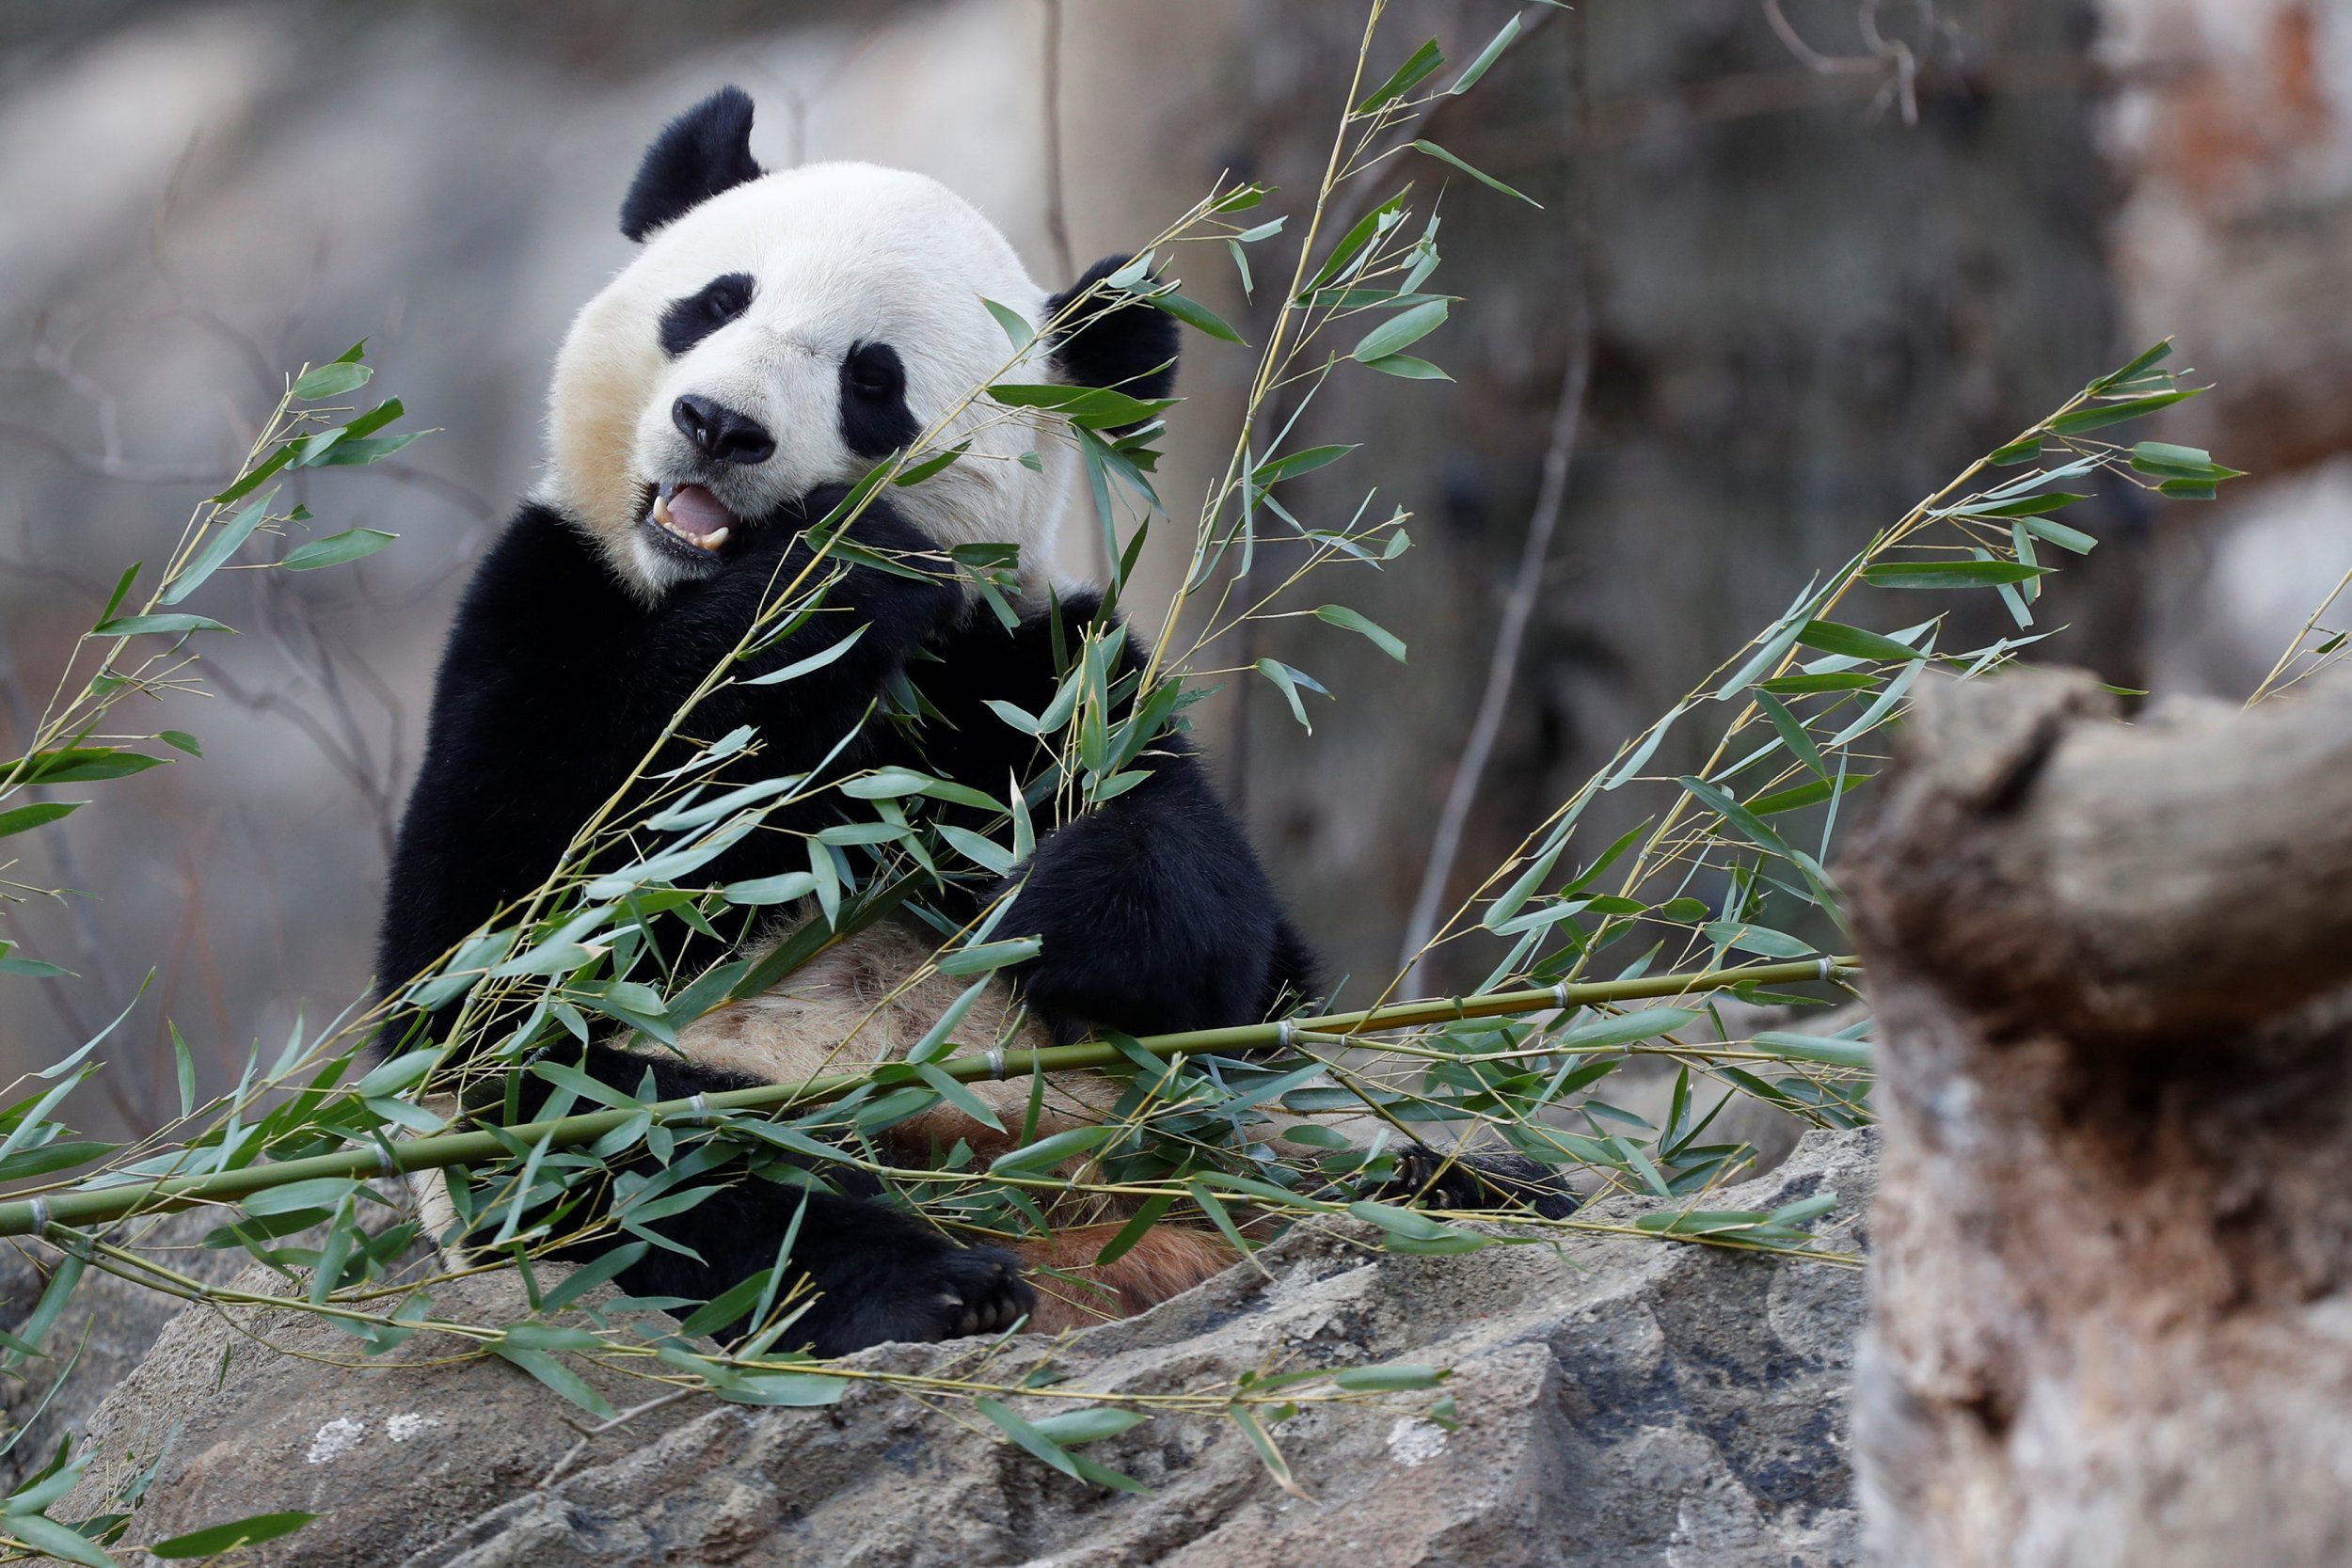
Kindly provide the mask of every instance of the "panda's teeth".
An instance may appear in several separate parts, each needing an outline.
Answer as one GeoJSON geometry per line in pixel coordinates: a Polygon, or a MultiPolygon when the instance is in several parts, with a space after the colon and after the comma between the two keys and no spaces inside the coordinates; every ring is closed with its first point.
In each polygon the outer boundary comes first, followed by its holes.
{"type": "Polygon", "coordinates": [[[657,495],[652,504],[650,515],[652,519],[666,530],[676,532],[670,520],[668,501],[670,487],[665,485],[657,495]]]}
{"type": "Polygon", "coordinates": [[[710,533],[691,541],[707,551],[715,552],[724,545],[731,536],[731,529],[723,526],[710,533]]]}

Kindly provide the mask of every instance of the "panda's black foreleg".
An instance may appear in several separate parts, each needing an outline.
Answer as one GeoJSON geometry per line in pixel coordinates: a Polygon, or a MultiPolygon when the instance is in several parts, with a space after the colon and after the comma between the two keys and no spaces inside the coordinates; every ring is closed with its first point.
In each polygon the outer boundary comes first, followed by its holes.
{"type": "Polygon", "coordinates": [[[1018,973],[1025,999],[1059,1037],[1069,1039],[1104,1026],[1138,1035],[1217,1027],[1259,1021],[1286,998],[1297,1001],[1314,990],[1311,956],[1290,925],[1238,822],[1225,810],[1196,756],[1180,751],[1163,758],[1148,781],[1045,837],[1022,876],[1021,891],[998,929],[1041,937],[1041,953],[1018,973]]]}
{"type": "MultiPolygon", "coordinates": [[[[815,1298],[786,1337],[787,1345],[807,1344],[818,1356],[840,1355],[890,1340],[928,1341],[1006,1329],[1033,1309],[1034,1297],[1011,1254],[999,1248],[960,1246],[882,1199],[832,1195],[736,1172],[713,1173],[713,1196],[655,1227],[663,1238],[698,1255],[700,1260],[657,1246],[617,1278],[631,1294],[708,1300],[775,1262],[781,1241],[798,1219],[787,1270],[807,1275],[815,1298]]],[[[752,1326],[739,1321],[713,1331],[723,1342],[752,1326]]],[[[612,1243],[602,1238],[582,1249],[600,1253],[612,1243]]]]}
{"type": "MultiPolygon", "coordinates": [[[[695,1256],[656,1246],[617,1278],[630,1294],[707,1301],[773,1263],[787,1233],[794,1235],[787,1269],[808,1276],[816,1297],[790,1333],[790,1344],[808,1344],[819,1356],[842,1354],[887,1340],[930,1340],[1003,1330],[1033,1309],[1034,1296],[1010,1252],[958,1244],[880,1196],[880,1183],[847,1167],[828,1168],[826,1176],[851,1192],[831,1193],[763,1177],[730,1163],[702,1178],[711,1196],[651,1227],[660,1236],[695,1256]]],[[[678,1100],[748,1086],[755,1081],[695,1063],[596,1044],[578,1062],[592,1078],[641,1096],[649,1073],[653,1099],[678,1100]]],[[[546,1080],[526,1071],[517,1081],[519,1116],[536,1117],[552,1089],[546,1080]]],[[[569,1250],[584,1258],[601,1254],[613,1243],[608,1233],[569,1250]]],[[[715,1331],[723,1339],[750,1326],[740,1321],[715,1331]]]]}

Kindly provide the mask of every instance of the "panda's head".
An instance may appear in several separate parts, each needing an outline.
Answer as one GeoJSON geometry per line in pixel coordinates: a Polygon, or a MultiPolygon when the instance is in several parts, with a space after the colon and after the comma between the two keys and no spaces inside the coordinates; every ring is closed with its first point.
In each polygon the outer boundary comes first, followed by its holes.
{"type": "MultiPolygon", "coordinates": [[[[1117,387],[1141,397],[1163,396],[1173,378],[1174,323],[1148,307],[1100,310],[1029,348],[1029,362],[1004,375],[1013,344],[984,301],[1010,309],[1037,328],[1072,294],[1119,261],[1103,262],[1060,295],[1033,282],[1007,240],[977,209],[921,175],[850,162],[764,172],[750,154],[751,100],[728,87],[679,116],[650,145],[621,210],[621,230],[642,245],[637,257],[579,313],[559,354],[551,397],[550,500],[598,542],[616,573],[649,600],[679,582],[722,572],[764,529],[799,523],[801,499],[820,486],[851,483],[993,379],[1117,387]]],[[[980,399],[953,418],[933,446],[971,445],[961,461],[893,497],[901,513],[943,546],[984,541],[1018,545],[1025,584],[1045,581],[1074,455],[1048,417],[1013,414],[980,399]]]]}

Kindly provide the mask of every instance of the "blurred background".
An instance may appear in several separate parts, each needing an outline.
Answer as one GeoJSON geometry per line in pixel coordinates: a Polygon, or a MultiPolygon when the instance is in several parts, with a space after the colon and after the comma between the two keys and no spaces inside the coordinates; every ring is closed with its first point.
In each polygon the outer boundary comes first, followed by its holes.
{"type": "MultiPolygon", "coordinates": [[[[1343,375],[1311,412],[1301,439],[1365,442],[1360,453],[1286,492],[1295,507],[1346,517],[1369,484],[1411,512],[1416,548],[1392,571],[1322,578],[1299,608],[1340,598],[1406,639],[1409,667],[1311,619],[1272,623],[1227,662],[1279,656],[1328,686],[1310,738],[1263,682],[1230,683],[1199,723],[1302,923],[1340,970],[1377,985],[1393,972],[1515,591],[1531,613],[1445,885],[1455,899],[1613,751],[1867,534],[2094,375],[2165,335],[2217,388],[2151,430],[2253,472],[2215,505],[2158,504],[2127,488],[2081,509],[2102,546],[2053,588],[2061,633],[2037,652],[2159,693],[2244,698],[2352,558],[2352,0],[1594,0],[1543,15],[1472,94],[1439,108],[1424,133],[1544,203],[1514,202],[1427,161],[1391,170],[1443,204],[1441,288],[1468,297],[1424,352],[1454,385],[1343,375]],[[1522,565],[1549,452],[1566,487],[1532,572],[1522,565]]],[[[14,0],[0,9],[0,713],[15,745],[126,562],[161,557],[196,502],[231,473],[290,369],[367,339],[376,382],[437,434],[385,463],[307,481],[323,532],[366,525],[402,539],[354,569],[224,575],[194,603],[242,629],[202,644],[215,695],[166,705],[207,753],[105,788],[96,808],[8,842],[14,881],[93,893],[9,910],[4,933],[77,975],[0,984],[0,1069],[42,1065],[82,1041],[154,976],[106,1053],[135,1067],[81,1120],[142,1122],[171,1096],[167,1019],[215,1082],[231,1079],[251,1043],[333,1015],[367,986],[379,887],[443,631],[468,571],[539,469],[545,374],[569,314],[628,256],[613,215],[639,150],[660,121],[723,81],[754,93],[764,163],[861,157],[933,173],[984,208],[1049,286],[1157,230],[1226,171],[1282,187],[1268,214],[1311,195],[1352,67],[1361,7],[1303,0],[424,0],[409,5],[14,0]]],[[[1164,594],[1210,472],[1223,464],[1252,356],[1190,337],[1149,580],[1164,594]]],[[[1432,34],[1463,62],[1514,12],[1504,0],[1395,0],[1374,55],[1382,72],[1432,34]]],[[[1263,326],[1219,249],[1182,257],[1185,288],[1256,338],[1263,326]]],[[[1062,569],[1095,574],[1089,530],[1071,529],[1062,569]]],[[[1473,984],[1478,955],[1436,964],[1430,986],[1473,984]]]]}

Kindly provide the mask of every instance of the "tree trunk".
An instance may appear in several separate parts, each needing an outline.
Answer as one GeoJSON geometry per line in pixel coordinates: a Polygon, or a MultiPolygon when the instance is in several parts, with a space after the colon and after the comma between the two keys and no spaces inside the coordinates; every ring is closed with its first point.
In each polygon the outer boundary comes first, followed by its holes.
{"type": "Polygon", "coordinates": [[[2203,706],[2126,727],[2101,689],[2078,673],[2034,673],[1941,688],[1922,698],[1879,817],[1850,853],[1845,881],[1881,1026],[1885,1164],[1873,1222],[1873,1322],[1857,1367],[1856,1449],[1874,1561],[1904,1565],[2340,1564],[2352,1560],[2352,689],[2342,686],[2249,711],[2203,706]]]}

